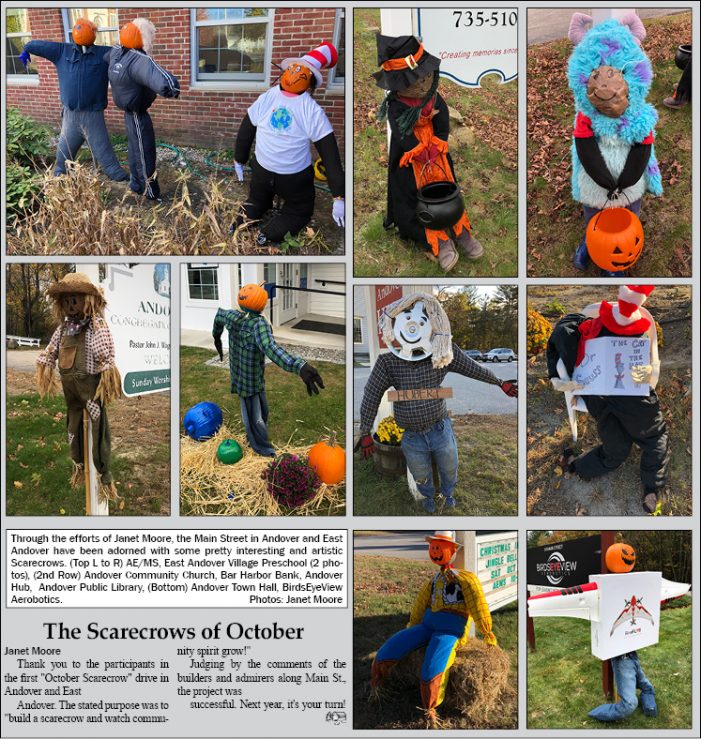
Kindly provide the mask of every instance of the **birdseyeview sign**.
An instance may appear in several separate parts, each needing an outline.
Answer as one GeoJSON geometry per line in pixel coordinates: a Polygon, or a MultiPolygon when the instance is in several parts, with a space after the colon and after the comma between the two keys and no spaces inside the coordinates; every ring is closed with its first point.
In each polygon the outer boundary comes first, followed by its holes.
{"type": "Polygon", "coordinates": [[[637,396],[648,396],[650,388],[649,383],[637,381],[641,378],[641,369],[650,365],[650,340],[645,338],[625,337],[603,337],[587,340],[585,346],[585,356],[573,373],[573,380],[583,385],[583,389],[574,391],[576,395],[637,396]]]}
{"type": "Polygon", "coordinates": [[[460,85],[470,87],[480,87],[482,79],[488,75],[496,75],[505,83],[517,78],[517,45],[518,11],[513,8],[423,8],[417,10],[416,22],[417,33],[426,49],[441,60],[440,73],[460,85]]]}
{"type": "Polygon", "coordinates": [[[569,587],[586,583],[591,575],[601,573],[601,538],[599,534],[565,541],[527,549],[527,580],[529,592],[533,593],[538,591],[569,587]]]}
{"type": "Polygon", "coordinates": [[[105,317],[111,329],[115,343],[116,363],[122,376],[124,394],[129,396],[158,392],[170,389],[170,264],[142,264],[129,266],[119,265],[107,265],[105,279],[102,284],[107,302],[105,317]]]}

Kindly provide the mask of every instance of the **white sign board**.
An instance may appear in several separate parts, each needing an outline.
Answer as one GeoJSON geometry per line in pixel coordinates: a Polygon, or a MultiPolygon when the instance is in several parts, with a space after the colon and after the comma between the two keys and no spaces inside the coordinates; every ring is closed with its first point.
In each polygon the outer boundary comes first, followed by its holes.
{"type": "Polygon", "coordinates": [[[480,87],[482,77],[495,73],[504,83],[516,78],[518,69],[517,46],[518,11],[512,8],[487,8],[422,8],[417,11],[416,32],[427,50],[441,60],[440,73],[460,85],[470,87],[480,87]]]}
{"type": "Polygon", "coordinates": [[[585,387],[581,390],[576,390],[575,395],[648,396],[650,388],[648,383],[639,383],[634,380],[634,370],[638,367],[650,364],[650,340],[644,338],[622,337],[603,337],[587,340],[585,346],[585,356],[581,363],[575,368],[572,379],[585,387]]]}
{"type": "Polygon", "coordinates": [[[599,621],[591,619],[591,649],[594,656],[603,660],[656,644],[659,640],[660,603],[661,599],[661,572],[641,572],[639,573],[596,575],[590,576],[590,581],[597,583],[599,594],[599,621]]]}
{"type": "Polygon", "coordinates": [[[475,536],[475,560],[474,571],[480,580],[490,612],[494,611],[517,599],[518,579],[518,543],[516,531],[490,533],[475,536]]]}
{"type": "Polygon", "coordinates": [[[107,265],[106,277],[102,285],[107,303],[105,316],[114,338],[117,366],[122,376],[124,394],[128,396],[164,391],[170,389],[170,264],[141,264],[137,265],[107,265]]]}

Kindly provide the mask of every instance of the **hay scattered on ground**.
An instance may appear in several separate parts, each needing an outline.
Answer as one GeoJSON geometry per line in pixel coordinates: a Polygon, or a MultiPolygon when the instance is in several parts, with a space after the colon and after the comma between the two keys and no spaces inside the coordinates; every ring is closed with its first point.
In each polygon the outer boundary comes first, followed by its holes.
{"type": "MultiPolygon", "coordinates": [[[[268,516],[335,515],[343,514],[345,510],[345,483],[330,486],[322,483],[315,496],[297,509],[288,509],[281,507],[268,491],[262,474],[273,459],[256,455],[247,443],[244,431],[240,428],[233,429],[224,424],[213,438],[200,442],[185,436],[181,437],[181,507],[190,515],[268,516]],[[230,465],[221,464],[217,458],[217,449],[222,440],[236,438],[245,453],[238,463],[230,465]]],[[[311,446],[293,446],[288,443],[285,447],[275,449],[279,454],[288,453],[307,456],[311,446]]]]}

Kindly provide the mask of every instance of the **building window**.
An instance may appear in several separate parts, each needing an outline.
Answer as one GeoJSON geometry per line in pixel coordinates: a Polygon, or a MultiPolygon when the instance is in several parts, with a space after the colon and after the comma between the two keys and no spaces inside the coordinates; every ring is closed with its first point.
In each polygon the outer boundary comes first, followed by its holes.
{"type": "Polygon", "coordinates": [[[272,42],[271,31],[273,10],[265,8],[199,8],[192,11],[193,25],[193,77],[197,81],[267,82],[272,42]]]}
{"type": "Polygon", "coordinates": [[[118,43],[119,27],[118,10],[114,8],[98,8],[83,7],[79,8],[68,8],[63,11],[66,41],[70,42],[72,28],[79,19],[86,18],[94,23],[98,29],[95,42],[97,45],[110,46],[118,43]]]}
{"type": "Polygon", "coordinates": [[[27,10],[19,8],[11,8],[6,10],[6,75],[37,75],[37,69],[32,61],[26,69],[19,57],[26,43],[32,39],[27,10]]]}
{"type": "Polygon", "coordinates": [[[336,16],[334,26],[333,43],[338,52],[338,60],[336,66],[329,71],[329,87],[342,88],[345,84],[345,10],[339,7],[336,11],[336,16]]]}
{"type": "Polygon", "coordinates": [[[362,319],[358,317],[354,317],[353,322],[353,344],[362,344],[363,342],[362,319]]]}
{"type": "Polygon", "coordinates": [[[218,286],[218,270],[216,266],[202,265],[188,265],[188,292],[190,300],[202,300],[215,301],[219,299],[218,286]]]}

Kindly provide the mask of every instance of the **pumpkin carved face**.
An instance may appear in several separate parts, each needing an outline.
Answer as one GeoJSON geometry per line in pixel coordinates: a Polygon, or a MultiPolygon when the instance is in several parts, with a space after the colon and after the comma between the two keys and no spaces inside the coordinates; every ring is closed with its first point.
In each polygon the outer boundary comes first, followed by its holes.
{"type": "Polygon", "coordinates": [[[602,210],[589,221],[586,232],[586,244],[589,255],[594,263],[603,270],[615,272],[626,270],[635,264],[641,255],[644,243],[644,234],[642,226],[637,216],[625,208],[612,208],[602,210]]]}
{"type": "Polygon", "coordinates": [[[306,91],[310,87],[312,75],[311,71],[306,67],[298,63],[292,63],[284,71],[280,79],[280,83],[281,87],[284,91],[296,94],[300,94],[306,91]]]}
{"type": "Polygon", "coordinates": [[[90,46],[94,44],[96,39],[97,28],[96,25],[86,18],[80,18],[75,24],[72,30],[72,37],[75,43],[80,46],[90,46]]]}
{"type": "Polygon", "coordinates": [[[308,460],[310,465],[316,472],[321,481],[328,485],[336,484],[342,481],[345,476],[345,453],[342,447],[334,443],[328,443],[325,441],[320,441],[310,449],[308,460]]]}
{"type": "Polygon", "coordinates": [[[268,299],[267,293],[263,287],[254,283],[250,283],[241,287],[238,294],[238,305],[242,308],[259,313],[264,309],[268,299]]]}
{"type": "Polygon", "coordinates": [[[438,565],[446,565],[450,563],[457,549],[457,545],[453,542],[436,539],[432,539],[429,543],[429,556],[432,562],[438,565]]]}
{"type": "Polygon", "coordinates": [[[625,573],[629,572],[634,568],[636,561],[636,554],[634,549],[629,545],[622,543],[618,543],[611,546],[606,550],[605,559],[607,569],[611,572],[616,573],[625,573]]]}

